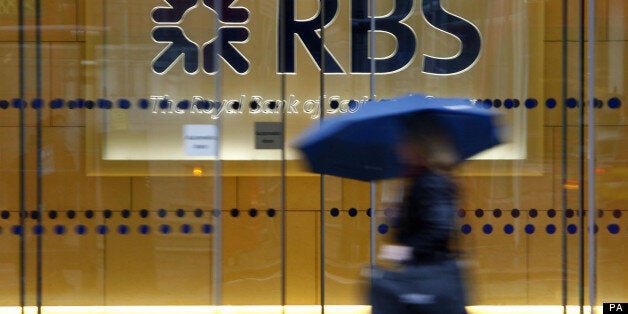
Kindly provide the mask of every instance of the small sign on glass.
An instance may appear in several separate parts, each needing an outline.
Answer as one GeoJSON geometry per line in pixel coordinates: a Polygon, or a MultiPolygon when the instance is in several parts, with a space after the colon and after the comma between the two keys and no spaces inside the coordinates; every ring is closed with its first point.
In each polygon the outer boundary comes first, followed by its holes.
{"type": "Polygon", "coordinates": [[[217,126],[210,124],[189,124],[183,126],[183,135],[185,154],[189,156],[202,156],[217,157],[218,133],[217,126]]]}

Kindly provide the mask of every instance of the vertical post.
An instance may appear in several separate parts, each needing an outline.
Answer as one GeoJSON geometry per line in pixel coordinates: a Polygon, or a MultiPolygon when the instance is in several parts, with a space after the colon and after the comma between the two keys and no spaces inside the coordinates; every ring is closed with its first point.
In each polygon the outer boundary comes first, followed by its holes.
{"type": "MultiPolygon", "coordinates": [[[[370,57],[370,91],[369,100],[375,100],[375,73],[376,69],[375,46],[375,0],[369,0],[370,31],[369,35],[370,41],[369,45],[370,57]]],[[[376,208],[377,210],[376,201],[376,185],[375,181],[370,181],[370,208],[371,212],[370,223],[370,258],[371,274],[375,266],[376,260],[376,208]]]]}
{"type": "Polygon", "coordinates": [[[287,302],[287,293],[286,289],[287,285],[287,207],[286,193],[287,189],[286,178],[286,121],[286,105],[287,101],[286,94],[285,54],[286,36],[285,32],[286,14],[285,0],[280,0],[279,5],[279,54],[278,58],[279,62],[281,98],[283,102],[281,114],[282,134],[282,140],[281,183],[281,253],[281,297],[282,313],[285,313],[287,302]]]}
{"type": "Polygon", "coordinates": [[[561,223],[562,227],[561,246],[561,266],[562,298],[563,314],[567,314],[568,290],[568,274],[567,270],[568,266],[567,225],[566,211],[568,204],[568,197],[566,188],[568,172],[567,151],[567,123],[567,106],[568,92],[567,88],[568,84],[567,80],[568,74],[568,23],[568,0],[563,0],[562,3],[562,89],[562,97],[563,101],[562,110],[562,148],[562,167],[561,171],[562,189],[562,208],[561,223]]]}
{"type": "Polygon", "coordinates": [[[370,55],[370,94],[369,100],[375,100],[375,81],[376,63],[375,52],[376,54],[375,45],[375,31],[376,27],[375,22],[375,0],[369,0],[370,22],[370,31],[369,35],[370,41],[369,47],[370,55]]]}
{"type": "Polygon", "coordinates": [[[579,182],[578,186],[579,196],[578,202],[579,206],[578,211],[579,228],[578,237],[578,300],[580,313],[584,314],[584,270],[585,266],[584,253],[584,236],[586,228],[584,223],[585,207],[584,199],[585,197],[584,187],[585,183],[585,135],[584,129],[585,123],[584,119],[586,102],[585,97],[585,59],[584,61],[585,53],[585,0],[581,0],[579,7],[579,53],[578,57],[579,63],[579,69],[578,73],[579,77],[579,124],[579,149],[578,153],[579,163],[578,172],[579,182]]]}
{"type": "Polygon", "coordinates": [[[588,102],[588,127],[587,138],[588,142],[587,165],[587,190],[588,210],[589,214],[588,219],[588,281],[589,297],[590,313],[594,313],[596,289],[596,270],[595,215],[595,173],[594,169],[595,165],[595,100],[595,28],[595,0],[588,0],[588,11],[589,15],[588,22],[588,45],[587,49],[588,55],[588,80],[587,84],[588,102]]]}
{"type": "Polygon", "coordinates": [[[24,15],[24,0],[18,0],[18,26],[19,30],[18,34],[19,48],[19,97],[18,101],[20,102],[19,111],[19,148],[20,152],[19,165],[20,205],[19,219],[21,231],[20,236],[20,247],[19,258],[20,262],[19,271],[20,285],[19,283],[20,303],[21,313],[24,314],[26,286],[26,274],[25,265],[26,259],[25,248],[25,228],[26,208],[25,195],[26,191],[25,164],[25,154],[26,150],[25,143],[25,109],[22,103],[25,96],[25,58],[24,15]]]}
{"type": "MultiPolygon", "coordinates": [[[[213,287],[214,305],[218,306],[222,304],[222,246],[223,242],[222,225],[222,196],[221,159],[220,140],[222,136],[221,117],[218,117],[215,122],[218,132],[217,136],[218,140],[214,165],[214,207],[213,211],[214,223],[213,254],[213,287]]],[[[216,41],[215,49],[212,57],[216,68],[216,79],[214,84],[215,92],[215,101],[221,101],[222,97],[222,66],[220,58],[222,47],[221,41],[216,41]]],[[[222,15],[222,0],[217,0],[215,7],[216,17],[214,25],[217,34],[221,24],[220,19],[222,15]]]]}
{"type": "MultiPolygon", "coordinates": [[[[102,35],[102,67],[101,80],[102,95],[103,99],[106,99],[108,92],[107,84],[108,78],[108,63],[108,33],[106,30],[109,28],[107,15],[109,14],[107,0],[101,0],[102,15],[101,24],[103,30],[102,35]]],[[[107,284],[106,276],[107,272],[107,246],[108,237],[103,235],[102,240],[103,253],[102,256],[102,288],[106,292],[107,284]]],[[[105,130],[107,123],[107,113],[105,111],[100,118],[100,124],[105,130]]],[[[100,189],[96,189],[98,204],[102,204],[104,198],[100,189]]],[[[102,301],[104,305],[106,296],[103,292],[102,301]]],[[[97,163],[100,163],[100,158],[95,158],[97,163]]]]}
{"type": "MultiPolygon", "coordinates": [[[[36,184],[37,220],[37,224],[41,229],[43,210],[42,187],[42,131],[42,108],[38,107],[36,111],[36,176],[36,184]]],[[[42,95],[42,69],[41,60],[42,56],[41,51],[41,0],[35,0],[35,6],[36,42],[35,46],[36,52],[36,96],[39,100],[42,95]]],[[[41,232],[38,232],[36,236],[36,305],[38,314],[42,314],[42,293],[43,281],[42,277],[43,265],[42,253],[43,245],[41,232]]]]}
{"type": "MultiPolygon", "coordinates": [[[[325,314],[325,204],[324,200],[325,188],[325,176],[323,173],[320,177],[320,232],[320,270],[321,275],[320,284],[321,306],[321,313],[325,314]]],[[[325,56],[325,18],[326,0],[320,0],[321,4],[320,8],[321,12],[320,17],[320,29],[321,45],[320,49],[321,53],[320,84],[320,99],[319,103],[320,109],[320,120],[321,124],[325,115],[325,71],[326,67],[325,56]]]]}

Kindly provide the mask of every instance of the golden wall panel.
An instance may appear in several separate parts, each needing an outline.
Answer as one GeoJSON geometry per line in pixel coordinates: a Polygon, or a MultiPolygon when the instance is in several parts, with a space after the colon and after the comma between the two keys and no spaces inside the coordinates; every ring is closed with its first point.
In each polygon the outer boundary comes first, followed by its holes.
{"type": "MultiPolygon", "coordinates": [[[[79,9],[78,2],[82,3],[84,0],[58,0],[54,1],[42,1],[40,7],[41,41],[75,41],[82,30],[82,26],[77,18],[82,13],[79,9]]],[[[18,1],[4,1],[0,7],[0,39],[3,41],[19,41],[19,28],[17,27],[20,13],[18,1]]],[[[37,6],[35,1],[23,1],[24,40],[32,42],[36,40],[37,6]]]]}
{"type": "Polygon", "coordinates": [[[363,269],[369,265],[370,259],[370,219],[367,215],[365,210],[354,208],[339,208],[338,216],[333,216],[331,211],[327,211],[325,221],[325,249],[324,253],[325,261],[325,304],[340,305],[364,304],[368,301],[365,296],[367,280],[361,273],[363,269]]]}
{"type": "MultiPolygon", "coordinates": [[[[13,234],[13,227],[20,224],[18,211],[3,203],[0,207],[3,218],[0,219],[0,226],[1,230],[0,235],[0,251],[4,253],[0,255],[0,294],[3,298],[0,298],[0,306],[14,306],[20,302],[20,289],[19,285],[20,275],[20,263],[19,259],[20,249],[20,237],[13,234]]],[[[4,196],[0,199],[6,200],[9,198],[4,196]]],[[[7,173],[3,171],[3,179],[7,173]]],[[[3,183],[8,180],[2,179],[3,183]]],[[[7,191],[3,187],[2,191],[7,191]]]]}
{"type": "Polygon", "coordinates": [[[320,232],[321,228],[320,215],[320,177],[287,177],[286,182],[286,204],[288,211],[286,215],[286,284],[286,304],[299,305],[316,304],[320,302],[320,232]]]}
{"type": "MultiPolygon", "coordinates": [[[[20,163],[19,128],[15,127],[1,127],[0,138],[0,167],[3,179],[0,182],[0,208],[15,210],[19,210],[19,195],[21,188],[19,183],[20,177],[19,167],[20,163]]],[[[31,158],[28,159],[32,162],[31,158]]]]}
{"type": "MultiPolygon", "coordinates": [[[[18,43],[2,43],[0,46],[0,55],[2,62],[2,70],[3,84],[0,84],[0,99],[8,101],[8,109],[0,109],[0,126],[19,126],[21,122],[20,110],[15,107],[14,99],[24,99],[28,104],[37,97],[36,73],[37,73],[35,45],[30,43],[25,45],[23,53],[25,61],[23,65],[22,77],[20,74],[20,67],[19,58],[20,52],[18,43]],[[19,86],[22,79],[23,85],[19,86]]],[[[36,110],[34,110],[29,105],[24,108],[24,125],[29,126],[34,126],[37,122],[36,110]]],[[[45,122],[48,116],[47,109],[42,109],[42,120],[45,122]]],[[[49,50],[42,48],[42,54],[44,57],[49,50]]],[[[43,67],[49,59],[42,60],[43,67]]],[[[50,73],[44,71],[42,67],[42,73],[43,74],[50,73]]],[[[43,86],[41,91],[45,93],[43,86]]],[[[22,106],[26,105],[22,102],[22,106]]]]}
{"type": "MultiPolygon", "coordinates": [[[[37,263],[37,240],[35,236],[32,236],[32,231],[33,223],[27,223],[22,227],[17,227],[20,223],[16,223],[16,228],[20,228],[23,235],[24,250],[23,251],[23,263],[24,275],[23,279],[26,284],[23,286],[24,294],[24,304],[34,305],[37,301],[37,295],[35,283],[37,279],[37,272],[35,271],[37,263]]],[[[16,262],[16,266],[20,267],[20,250],[17,250],[14,256],[16,262]]],[[[19,280],[18,282],[12,283],[13,287],[20,289],[19,280]]],[[[14,236],[19,238],[21,235],[14,233],[14,236]]],[[[19,215],[16,212],[15,215],[19,215]]]]}
{"type": "MultiPolygon", "coordinates": [[[[550,42],[546,44],[548,50],[556,52],[548,55],[545,67],[545,76],[546,80],[545,91],[547,98],[554,98],[557,102],[557,106],[552,109],[547,109],[547,123],[551,125],[563,125],[563,120],[562,118],[564,105],[563,104],[562,86],[563,82],[562,75],[562,44],[559,42],[550,42]]],[[[580,44],[571,42],[568,44],[567,61],[567,83],[567,97],[579,101],[581,90],[578,83],[580,80],[581,74],[579,68],[579,50],[580,44]]],[[[567,107],[567,125],[574,125],[579,124],[579,103],[571,104],[567,107]]]]}
{"type": "MultiPolygon", "coordinates": [[[[20,171],[21,156],[20,135],[20,130],[16,127],[1,127],[0,138],[0,153],[1,159],[0,168],[2,172],[2,180],[0,180],[0,184],[3,188],[0,192],[0,205],[8,210],[20,210],[20,192],[35,191],[36,187],[36,172],[37,166],[36,155],[32,154],[24,154],[23,160],[24,164],[24,172],[20,171]],[[19,180],[23,174],[24,182],[19,180]],[[20,185],[20,184],[24,184],[24,191],[20,185]]],[[[26,127],[24,130],[24,152],[33,152],[32,147],[35,146],[36,137],[34,128],[26,127]]],[[[30,197],[25,197],[23,206],[27,209],[36,209],[35,199],[30,197]]]]}
{"type": "MultiPolygon", "coordinates": [[[[42,304],[54,306],[61,306],[69,304],[80,305],[100,305],[105,304],[106,300],[104,292],[107,284],[104,277],[106,268],[105,257],[107,253],[104,249],[107,237],[97,233],[97,226],[106,223],[101,212],[95,212],[93,218],[86,217],[85,211],[62,208],[58,210],[49,209],[44,212],[42,219],[43,234],[41,235],[42,247],[42,304]],[[73,213],[77,216],[72,216],[68,214],[73,213]],[[52,217],[50,213],[57,213],[52,217]]],[[[28,281],[27,288],[35,285],[35,281],[28,281]]],[[[29,237],[36,237],[29,229],[29,237]]],[[[36,225],[35,221],[30,221],[28,225],[36,225]]],[[[35,250],[35,246],[30,249],[35,250]]]]}
{"type": "MultiPolygon", "coordinates": [[[[626,99],[622,96],[627,88],[623,73],[626,73],[626,41],[620,41],[595,43],[595,65],[595,98],[601,101],[601,107],[594,112],[596,124],[604,125],[613,124],[625,124],[628,120],[624,107],[626,99]],[[609,101],[616,97],[620,102],[618,107],[612,107],[614,103],[609,101]]],[[[562,50],[560,42],[548,42],[545,47],[549,51],[555,51],[556,53],[547,55],[545,70],[545,93],[548,98],[553,98],[557,101],[557,105],[554,109],[543,108],[546,112],[546,123],[555,126],[563,125],[562,76],[562,50]]],[[[577,82],[581,79],[579,57],[579,43],[568,43],[567,73],[568,77],[567,97],[579,101],[581,92],[577,82]]],[[[566,119],[569,125],[577,125],[581,121],[579,107],[576,103],[567,107],[566,119]]],[[[588,120],[588,107],[585,107],[585,115],[582,121],[586,124],[588,120]]],[[[582,79],[587,80],[589,76],[585,75],[582,79]]],[[[588,102],[588,96],[585,92],[585,97],[588,102]]]]}
{"type": "MultiPolygon", "coordinates": [[[[563,37],[563,1],[559,0],[551,0],[545,1],[545,20],[547,24],[545,33],[545,37],[550,41],[561,41],[563,37]]],[[[615,0],[604,0],[602,1],[596,1],[595,8],[596,12],[595,17],[595,34],[596,40],[608,40],[609,16],[615,15],[614,11],[624,6],[616,3],[615,0]]],[[[588,27],[588,20],[589,16],[587,14],[584,22],[581,19],[581,13],[583,9],[580,3],[572,2],[567,2],[567,37],[569,41],[578,41],[581,36],[581,24],[584,23],[585,28],[588,27]]],[[[587,38],[586,30],[583,35],[587,38]]],[[[584,6],[589,6],[585,2],[584,6]]]]}
{"type": "MultiPolygon", "coordinates": [[[[47,127],[42,130],[42,185],[44,201],[44,210],[49,209],[59,210],[64,209],[83,210],[87,209],[102,210],[108,208],[114,210],[129,208],[132,194],[130,178],[118,177],[91,177],[85,176],[84,167],[84,129],[75,127],[53,128],[47,127]]],[[[30,155],[34,158],[33,143],[29,148],[30,155]]],[[[34,171],[28,174],[32,176],[32,180],[36,180],[36,172],[34,171]]],[[[27,200],[34,201],[34,197],[30,194],[27,200]]]]}
{"type": "MultiPolygon", "coordinates": [[[[20,69],[18,60],[19,52],[19,44],[10,42],[8,43],[5,42],[0,45],[0,55],[2,58],[2,67],[3,83],[0,87],[0,94],[2,98],[7,100],[19,97],[19,79],[20,69]]],[[[12,110],[2,110],[2,125],[6,125],[5,118],[12,110]]],[[[18,123],[11,121],[16,124],[18,123]]]]}
{"type": "Polygon", "coordinates": [[[552,217],[548,217],[548,210],[543,208],[536,217],[529,215],[527,223],[534,226],[534,233],[527,235],[529,245],[528,249],[525,253],[529,262],[529,268],[527,272],[526,284],[528,288],[528,304],[560,304],[562,295],[561,285],[562,283],[562,241],[561,237],[562,231],[559,215],[552,217]]]}
{"type": "Polygon", "coordinates": [[[269,217],[264,210],[260,210],[254,217],[251,216],[253,212],[248,210],[241,210],[234,218],[234,212],[226,212],[222,221],[223,235],[223,255],[222,274],[223,300],[224,304],[240,305],[263,304],[281,304],[281,284],[282,280],[281,263],[281,239],[282,235],[281,228],[281,214],[279,213],[273,217],[269,217]]]}
{"type": "MultiPolygon", "coordinates": [[[[596,125],[624,125],[628,124],[628,112],[626,109],[626,101],[625,92],[628,88],[628,83],[625,78],[625,74],[628,69],[628,55],[626,52],[628,46],[625,40],[619,41],[610,41],[600,42],[595,44],[595,70],[594,74],[595,82],[595,89],[594,87],[595,98],[599,101],[598,106],[603,106],[594,111],[596,125]],[[620,100],[620,104],[614,103],[610,100],[614,98],[620,100]]],[[[584,78],[588,79],[588,75],[584,78]]]]}
{"type": "Polygon", "coordinates": [[[282,230],[281,195],[282,191],[281,178],[277,177],[264,177],[254,178],[245,177],[235,179],[237,184],[235,207],[225,208],[223,223],[223,303],[228,304],[240,305],[261,304],[281,304],[281,279],[282,275],[281,260],[282,248],[281,244],[282,230]]]}
{"type": "Polygon", "coordinates": [[[80,43],[56,43],[50,45],[50,64],[49,69],[50,73],[47,76],[46,85],[49,86],[49,93],[44,97],[48,100],[61,99],[65,102],[63,108],[51,110],[51,124],[55,126],[85,126],[85,116],[84,109],[75,109],[69,108],[69,101],[75,101],[79,99],[84,99],[84,93],[86,88],[84,86],[84,68],[86,63],[84,57],[84,44],[80,43]]]}
{"type": "Polygon", "coordinates": [[[553,174],[549,172],[541,176],[493,177],[464,177],[459,179],[462,193],[461,208],[472,210],[479,209],[477,208],[491,210],[497,208],[504,210],[509,210],[515,208],[521,209],[530,208],[548,208],[552,206],[554,194],[553,187],[553,174]]]}
{"type": "Polygon", "coordinates": [[[626,29],[628,26],[628,22],[626,18],[628,15],[628,7],[624,1],[618,0],[608,0],[607,10],[608,32],[608,41],[625,41],[627,38],[626,29]]]}
{"type": "Polygon", "coordinates": [[[320,263],[321,259],[320,252],[320,212],[311,210],[288,211],[286,218],[287,233],[286,242],[286,298],[286,304],[293,305],[301,305],[320,304],[320,263]]]}
{"type": "Polygon", "coordinates": [[[131,305],[139,304],[160,305],[192,305],[207,304],[211,302],[211,235],[199,231],[198,219],[183,217],[176,216],[171,210],[166,216],[160,217],[152,211],[148,219],[126,219],[116,214],[108,222],[109,230],[105,247],[105,296],[108,304],[131,305]],[[138,231],[142,224],[149,226],[149,234],[144,234],[138,231]],[[184,228],[187,223],[194,232],[186,233],[184,228]],[[123,234],[120,228],[128,228],[123,234]]]}
{"type": "Polygon", "coordinates": [[[595,188],[596,206],[601,209],[609,210],[618,208],[623,209],[628,198],[625,188],[626,167],[625,162],[628,158],[628,152],[626,149],[626,141],[628,128],[622,125],[620,126],[599,126],[595,127],[596,137],[595,145],[596,149],[596,162],[595,166],[596,174],[595,188]]]}
{"type": "Polygon", "coordinates": [[[41,24],[47,26],[42,29],[42,33],[41,35],[42,41],[77,41],[79,34],[84,31],[81,25],[78,24],[78,16],[83,13],[79,11],[78,0],[56,0],[54,1],[47,1],[41,2],[41,24]]]}
{"type": "Polygon", "coordinates": [[[320,193],[321,189],[319,176],[314,177],[290,177],[286,178],[286,205],[288,209],[293,210],[318,211],[320,208],[320,193]]]}
{"type": "Polygon", "coordinates": [[[597,299],[599,303],[609,302],[613,299],[622,298],[628,293],[628,285],[626,284],[625,273],[626,266],[623,260],[627,253],[626,248],[626,224],[621,221],[625,219],[626,211],[620,209],[610,208],[607,210],[603,211],[602,218],[598,216],[596,220],[599,230],[596,236],[596,242],[597,248],[596,252],[597,287],[597,299]]]}
{"type": "Polygon", "coordinates": [[[369,183],[326,176],[324,181],[325,189],[325,200],[324,251],[321,251],[324,257],[325,269],[325,304],[364,304],[364,278],[361,278],[360,271],[368,264],[370,256],[370,234],[369,221],[366,211],[370,206],[369,183]]]}
{"type": "Polygon", "coordinates": [[[18,125],[20,121],[19,111],[15,106],[13,100],[22,97],[25,108],[25,125],[37,125],[37,115],[34,101],[37,97],[43,101],[40,105],[41,114],[40,118],[42,125],[46,126],[52,123],[61,126],[84,125],[81,109],[70,110],[66,109],[68,105],[67,101],[81,98],[80,92],[83,78],[81,76],[82,51],[81,45],[68,43],[56,44],[43,43],[39,48],[30,43],[25,46],[24,52],[27,58],[24,64],[23,78],[19,76],[20,70],[17,60],[19,52],[17,46],[13,47],[7,46],[8,54],[5,59],[8,65],[2,68],[6,79],[4,86],[5,91],[0,93],[3,100],[9,101],[9,109],[2,109],[0,120],[3,125],[18,125]],[[54,99],[59,99],[63,101],[63,109],[51,109],[50,102],[54,99]],[[36,62],[37,49],[40,49],[41,58],[36,62]],[[36,78],[38,73],[42,73],[39,82],[36,78]],[[20,80],[23,80],[22,91],[19,87],[20,80]]]}
{"type": "Polygon", "coordinates": [[[207,211],[214,209],[214,182],[212,178],[202,177],[191,177],[184,180],[176,177],[134,177],[132,180],[132,204],[133,208],[138,209],[158,210],[159,209],[173,210],[182,209],[192,211],[198,208],[207,211]]]}
{"type": "Polygon", "coordinates": [[[0,20],[0,24],[2,31],[0,31],[0,38],[4,41],[17,41],[19,37],[17,25],[18,25],[18,6],[16,1],[6,1],[0,9],[0,14],[3,16],[0,20]]]}
{"type": "Polygon", "coordinates": [[[529,262],[524,253],[529,245],[523,229],[525,218],[514,219],[510,214],[510,210],[502,210],[503,216],[498,218],[492,217],[492,211],[483,211],[484,215],[480,217],[475,216],[475,211],[469,211],[460,224],[467,224],[470,229],[470,233],[460,237],[466,269],[469,298],[470,304],[520,304],[526,302],[527,286],[526,278],[529,267],[529,262]],[[505,233],[503,227],[508,224],[512,225],[515,231],[509,235],[505,233]]]}

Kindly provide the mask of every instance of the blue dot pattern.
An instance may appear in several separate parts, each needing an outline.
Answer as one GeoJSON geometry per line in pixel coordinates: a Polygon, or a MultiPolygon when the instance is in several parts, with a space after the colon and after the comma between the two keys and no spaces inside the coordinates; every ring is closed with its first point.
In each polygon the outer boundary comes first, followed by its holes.
{"type": "Polygon", "coordinates": [[[108,233],[108,229],[107,226],[103,225],[98,225],[96,229],[97,229],[97,233],[101,235],[104,235],[108,233]]]}
{"type": "Polygon", "coordinates": [[[13,226],[12,230],[13,234],[18,235],[22,235],[23,233],[22,229],[24,229],[20,226],[13,226]]]}
{"type": "Polygon", "coordinates": [[[149,234],[150,232],[150,227],[147,225],[140,225],[138,229],[138,231],[142,234],[149,234]]]}
{"type": "Polygon", "coordinates": [[[530,224],[527,224],[525,227],[525,232],[528,234],[533,234],[535,232],[535,228],[534,225],[530,224]]]}
{"type": "Polygon", "coordinates": [[[77,234],[82,235],[86,234],[87,232],[87,227],[84,225],[77,225],[75,229],[77,234]]]}
{"type": "Polygon", "coordinates": [[[188,234],[192,232],[192,228],[191,225],[187,224],[183,224],[182,226],[181,224],[181,232],[185,234],[188,234]]]}
{"type": "MultiPolygon", "coordinates": [[[[582,213],[572,209],[568,209],[563,212],[559,212],[554,209],[547,209],[545,214],[542,214],[543,210],[532,209],[526,210],[515,209],[510,210],[510,215],[515,221],[527,217],[532,222],[539,217],[545,216],[551,219],[555,219],[563,215],[572,221],[582,213]]],[[[536,223],[527,223],[520,230],[531,236],[537,234],[537,229],[542,230],[544,229],[546,234],[550,235],[559,234],[560,230],[555,223],[551,223],[543,224],[540,222],[536,223]]],[[[461,209],[457,213],[458,217],[464,220],[476,220],[480,222],[483,220],[488,220],[488,217],[484,217],[482,209],[467,210],[461,209]],[[475,213],[474,217],[469,216],[465,213],[460,213],[462,211],[475,213]]],[[[604,225],[609,235],[615,235],[620,234],[621,228],[619,224],[614,222],[609,222],[604,225]]],[[[497,226],[494,222],[493,224],[488,223],[482,225],[481,232],[486,235],[500,234],[494,232],[497,226]]],[[[564,231],[570,235],[577,234],[580,229],[576,223],[569,223],[564,231]]],[[[467,235],[473,232],[472,224],[466,223],[462,223],[460,229],[461,233],[467,235]]],[[[503,234],[511,234],[515,233],[515,228],[513,224],[508,223],[503,225],[503,234]]],[[[620,219],[622,210],[606,210],[612,214],[613,219],[620,219]]],[[[501,209],[493,209],[493,218],[501,219],[501,209]]],[[[596,210],[597,217],[605,217],[604,210],[596,210]]],[[[599,233],[601,226],[597,224],[594,227],[594,232],[599,233]]]]}
{"type": "Polygon", "coordinates": [[[56,225],[54,229],[56,234],[61,235],[63,235],[65,232],[65,226],[61,225],[56,225]]]}
{"type": "Polygon", "coordinates": [[[504,227],[504,233],[509,234],[513,234],[514,230],[514,226],[511,224],[506,224],[504,227]]]}
{"type": "Polygon", "coordinates": [[[119,225],[118,228],[118,233],[124,235],[129,233],[129,227],[126,225],[119,225]]]}
{"type": "Polygon", "coordinates": [[[464,234],[470,234],[472,232],[472,228],[471,225],[467,224],[463,224],[461,228],[461,232],[464,234]]]}
{"type": "Polygon", "coordinates": [[[483,227],[483,232],[486,234],[491,234],[493,231],[493,226],[489,224],[485,224],[483,227]]]}
{"type": "MultiPolygon", "coordinates": [[[[86,235],[90,234],[107,235],[112,231],[118,235],[138,234],[145,235],[155,233],[163,235],[190,234],[213,234],[213,224],[202,222],[220,216],[220,210],[205,211],[201,209],[180,209],[170,210],[162,208],[154,211],[143,209],[135,211],[129,209],[96,211],[90,209],[84,210],[52,210],[42,213],[36,211],[16,212],[0,209],[0,235],[3,235],[3,230],[7,230],[6,235],[25,235],[29,233],[38,236],[47,234],[57,236],[86,235]],[[103,219],[107,222],[116,217],[127,219],[131,217],[145,221],[137,224],[114,224],[106,223],[97,225],[73,223],[74,219],[103,219]],[[14,219],[36,220],[37,224],[27,223],[23,225],[10,223],[14,219]],[[71,222],[63,224],[48,224],[64,216],[71,222]],[[149,217],[161,222],[155,225],[145,222],[149,217]],[[185,219],[185,223],[178,223],[172,219],[185,219]],[[2,226],[3,221],[10,224],[2,226]]],[[[565,230],[566,234],[573,235],[582,230],[576,222],[582,211],[570,209],[563,210],[547,209],[497,209],[487,210],[493,214],[486,215],[487,209],[477,208],[470,210],[460,208],[454,213],[461,221],[459,231],[463,234],[468,235],[473,233],[473,226],[477,226],[480,233],[489,236],[506,234],[510,235],[519,232],[532,236],[536,234],[561,234],[560,217],[564,217],[570,220],[565,230]],[[542,221],[542,216],[555,222],[542,221]],[[516,222],[521,220],[527,221],[522,225],[516,222]],[[508,223],[509,219],[516,223],[508,223]]],[[[622,209],[605,210],[596,209],[596,217],[609,221],[594,226],[594,233],[603,232],[608,235],[617,235],[623,231],[618,220],[622,219],[622,209]]],[[[344,219],[353,219],[359,217],[370,217],[370,209],[360,209],[351,207],[346,209],[332,208],[329,212],[332,217],[347,217],[344,219]]],[[[391,218],[391,209],[380,210],[382,222],[377,227],[378,234],[388,234],[392,228],[386,220],[391,218]]],[[[278,212],[271,208],[263,211],[267,215],[260,215],[258,209],[249,209],[247,217],[251,219],[273,219],[278,212]]],[[[231,219],[242,220],[239,209],[235,208],[228,211],[231,219]]]]}
{"type": "Polygon", "coordinates": [[[40,225],[37,225],[33,227],[33,233],[37,235],[40,235],[44,233],[44,227],[40,225]]]}
{"type": "MultiPolygon", "coordinates": [[[[43,109],[47,106],[52,109],[60,109],[64,108],[71,109],[91,109],[95,108],[103,110],[107,110],[116,108],[123,109],[132,109],[134,106],[141,110],[151,109],[168,110],[172,107],[176,107],[177,109],[186,110],[195,106],[199,109],[211,109],[214,105],[215,101],[203,100],[199,101],[186,99],[180,100],[175,103],[171,100],[167,99],[154,100],[146,98],[142,98],[134,100],[122,98],[120,99],[99,99],[95,100],[75,99],[62,99],[58,98],[47,101],[40,98],[35,98],[31,100],[15,98],[10,100],[0,99],[0,109],[7,109],[12,108],[21,109],[29,107],[36,110],[43,109]]],[[[562,106],[563,102],[551,97],[544,100],[531,97],[521,100],[516,98],[496,99],[476,99],[477,106],[488,109],[493,108],[503,108],[507,110],[513,109],[524,108],[528,110],[539,108],[539,104],[544,102],[546,109],[553,109],[562,106]],[[519,105],[523,102],[523,106],[519,105]]],[[[617,97],[613,97],[606,100],[595,98],[594,107],[599,109],[604,108],[604,103],[610,109],[619,109],[622,105],[622,100],[617,97]]],[[[580,105],[578,99],[571,97],[564,102],[564,107],[571,109],[578,108],[580,105]]],[[[348,104],[354,108],[358,102],[352,101],[348,104]]],[[[239,104],[233,104],[233,108],[237,110],[241,107],[239,104]]],[[[259,105],[255,104],[251,104],[251,108],[256,109],[259,105]]],[[[331,103],[332,107],[338,103],[331,103]]]]}
{"type": "Polygon", "coordinates": [[[386,234],[388,232],[389,228],[387,224],[380,224],[378,227],[378,232],[381,234],[386,234]]]}
{"type": "Polygon", "coordinates": [[[607,228],[610,233],[613,234],[618,234],[620,230],[620,228],[618,224],[609,224],[607,228]]]}

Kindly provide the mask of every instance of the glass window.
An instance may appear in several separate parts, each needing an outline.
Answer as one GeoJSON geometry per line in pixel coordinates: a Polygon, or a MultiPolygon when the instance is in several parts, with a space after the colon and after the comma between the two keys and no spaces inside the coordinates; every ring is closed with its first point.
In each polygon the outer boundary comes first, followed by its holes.
{"type": "Polygon", "coordinates": [[[79,312],[119,310],[134,313],[174,312],[191,313],[220,309],[254,313],[317,312],[370,313],[368,292],[371,267],[388,263],[377,256],[385,245],[394,242],[394,219],[405,196],[404,179],[364,181],[314,173],[295,144],[302,132],[314,132],[323,121],[357,113],[364,103],[412,94],[471,99],[475,106],[498,113],[502,144],[469,158],[453,171],[462,195],[456,213],[455,244],[464,263],[469,313],[559,313],[627,300],[625,265],[625,131],[626,5],[621,1],[493,1],[489,0],[219,1],[200,0],[158,1],[30,1],[0,0],[0,59],[3,77],[0,97],[0,313],[36,309],[51,313],[72,305],[79,312]]]}

